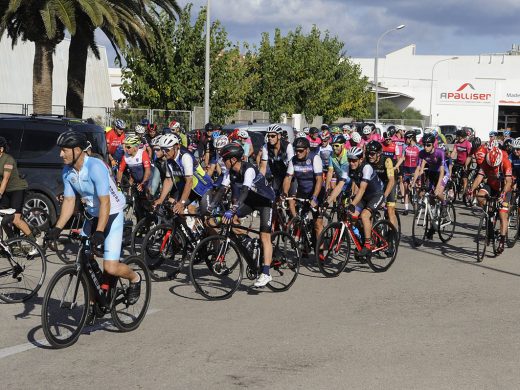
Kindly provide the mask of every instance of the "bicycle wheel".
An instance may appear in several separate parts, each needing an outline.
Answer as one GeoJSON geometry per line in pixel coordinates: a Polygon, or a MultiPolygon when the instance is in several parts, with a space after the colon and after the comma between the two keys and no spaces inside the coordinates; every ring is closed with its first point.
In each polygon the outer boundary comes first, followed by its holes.
{"type": "Polygon", "coordinates": [[[349,235],[346,228],[341,222],[334,222],[325,227],[317,242],[316,248],[319,248],[317,256],[317,261],[320,272],[326,277],[335,277],[342,273],[348,263],[351,245],[349,235]]]}
{"type": "Polygon", "coordinates": [[[17,303],[25,301],[34,296],[38,291],[43,283],[46,272],[46,260],[42,250],[34,241],[25,238],[20,237],[6,240],[5,244],[9,249],[10,254],[3,250],[0,251],[0,299],[8,303],[17,303]]]}
{"type": "Polygon", "coordinates": [[[46,290],[42,306],[41,319],[42,317],[42,328],[46,338],[50,345],[55,348],[62,348],[67,347],[75,343],[80,335],[85,324],[89,307],[89,296],[88,283],[84,275],[79,275],[75,265],[70,265],[62,268],[53,276],[46,290]]]}
{"type": "Polygon", "coordinates": [[[157,221],[157,217],[154,213],[153,215],[148,215],[144,218],[140,220],[132,231],[131,237],[130,248],[131,254],[136,255],[141,255],[142,247],[143,242],[146,235],[152,228],[156,226],[157,221]]]}
{"type": "Polygon", "coordinates": [[[506,243],[508,248],[513,248],[515,245],[518,238],[519,228],[518,207],[515,203],[511,208],[509,214],[508,221],[508,225],[507,238],[506,243]]]}
{"type": "Polygon", "coordinates": [[[416,248],[420,247],[424,242],[429,231],[430,227],[430,217],[426,207],[423,204],[417,207],[413,222],[412,229],[412,246],[416,248]]]}
{"type": "Polygon", "coordinates": [[[49,248],[55,251],[59,259],[66,264],[71,264],[75,262],[78,254],[81,243],[80,239],[73,236],[69,233],[60,235],[57,239],[49,243],[49,248]]]}
{"type": "Polygon", "coordinates": [[[113,305],[111,311],[111,316],[116,327],[121,331],[125,332],[135,330],[141,323],[145,316],[149,306],[151,295],[151,284],[150,275],[144,263],[140,257],[132,255],[123,260],[123,263],[127,264],[132,270],[141,276],[141,290],[139,299],[133,304],[129,304],[127,293],[129,285],[129,281],[125,279],[119,278],[115,288],[113,299],[113,305]]]}
{"type": "Polygon", "coordinates": [[[310,248],[308,248],[307,239],[305,231],[303,227],[303,223],[302,219],[298,216],[292,218],[289,222],[287,226],[286,232],[294,239],[303,257],[308,257],[310,248]]]}
{"type": "Polygon", "coordinates": [[[500,235],[500,224],[499,213],[497,212],[494,217],[492,225],[493,229],[493,233],[490,240],[492,244],[493,252],[495,256],[495,258],[498,254],[497,250],[499,245],[500,235]]]}
{"type": "Polygon", "coordinates": [[[374,272],[386,272],[394,262],[397,255],[399,243],[399,234],[396,228],[388,220],[380,220],[372,226],[372,255],[366,258],[367,263],[374,272]]]}
{"type": "Polygon", "coordinates": [[[236,291],[240,284],[243,276],[243,267],[242,256],[238,247],[231,239],[221,235],[215,235],[203,239],[197,246],[191,255],[190,264],[190,278],[198,293],[209,300],[217,300],[229,298],[236,291]]]}
{"type": "Polygon", "coordinates": [[[450,202],[451,203],[446,204],[445,217],[441,218],[438,231],[438,235],[442,242],[447,242],[451,240],[454,234],[455,227],[456,223],[456,214],[454,205],[450,202]]]}
{"type": "Polygon", "coordinates": [[[175,276],[181,270],[186,253],[186,243],[183,235],[174,224],[160,224],[150,230],[143,239],[143,243],[142,256],[153,280],[158,281],[168,280],[175,276]]]}
{"type": "Polygon", "coordinates": [[[476,240],[477,262],[482,262],[485,256],[486,250],[489,244],[489,240],[488,217],[485,213],[480,220],[479,227],[477,233],[476,240]]]}
{"type": "Polygon", "coordinates": [[[279,292],[288,290],[294,283],[299,273],[301,255],[295,240],[285,232],[278,231],[272,234],[271,237],[273,248],[272,262],[270,269],[270,275],[272,276],[272,280],[267,286],[273,291],[279,292]]]}

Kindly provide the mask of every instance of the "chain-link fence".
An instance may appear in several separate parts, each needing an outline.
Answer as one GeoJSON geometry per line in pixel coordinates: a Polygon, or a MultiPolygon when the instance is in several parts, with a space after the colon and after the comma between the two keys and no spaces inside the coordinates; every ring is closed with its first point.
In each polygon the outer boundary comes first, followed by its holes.
{"type": "Polygon", "coordinates": [[[153,122],[157,124],[160,129],[167,127],[170,122],[174,120],[180,123],[182,128],[188,131],[192,129],[192,119],[193,114],[191,111],[171,110],[165,110],[155,109],[151,111],[151,117],[153,122]]]}
{"type": "Polygon", "coordinates": [[[108,122],[105,126],[112,126],[115,119],[121,119],[125,121],[128,130],[133,130],[138,123],[139,125],[144,118],[151,120],[150,115],[151,110],[143,108],[110,108],[108,111],[108,122]]]}

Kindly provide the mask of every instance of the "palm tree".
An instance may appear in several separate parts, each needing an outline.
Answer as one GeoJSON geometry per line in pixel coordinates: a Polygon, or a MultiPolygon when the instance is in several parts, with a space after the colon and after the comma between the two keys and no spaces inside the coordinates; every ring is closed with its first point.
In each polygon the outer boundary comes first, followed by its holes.
{"type": "Polygon", "coordinates": [[[89,4],[94,8],[112,11],[114,13],[105,12],[103,21],[100,25],[92,18],[84,18],[85,8],[78,8],[78,26],[76,34],[72,35],[69,51],[69,62],[67,78],[68,85],[66,106],[67,110],[66,116],[81,118],[83,112],[84,92],[87,56],[89,47],[97,59],[100,58],[95,39],[95,31],[97,27],[101,28],[115,49],[120,62],[120,49],[126,46],[137,47],[145,53],[149,52],[159,31],[155,22],[157,14],[156,7],[162,8],[172,19],[181,12],[176,0],[126,0],[122,1],[110,0],[89,0],[89,4]]]}
{"type": "Polygon", "coordinates": [[[13,48],[19,40],[35,42],[35,52],[33,64],[33,112],[38,113],[52,113],[52,92],[53,56],[56,47],[64,38],[64,29],[68,30],[74,35],[76,28],[74,15],[75,10],[70,0],[1,0],[0,5],[0,40],[6,32],[8,37],[12,39],[13,48]]]}

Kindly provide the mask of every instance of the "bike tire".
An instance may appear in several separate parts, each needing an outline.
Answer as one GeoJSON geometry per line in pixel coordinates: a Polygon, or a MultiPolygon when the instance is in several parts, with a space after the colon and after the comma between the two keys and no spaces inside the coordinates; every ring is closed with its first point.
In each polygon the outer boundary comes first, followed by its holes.
{"type": "Polygon", "coordinates": [[[351,252],[351,241],[346,228],[341,222],[333,222],[324,228],[317,242],[316,248],[325,248],[323,249],[317,249],[316,261],[320,272],[327,278],[336,277],[342,273],[347,266],[351,252]],[[344,229],[343,234],[340,233],[344,229]]]}
{"type": "Polygon", "coordinates": [[[476,250],[477,262],[482,262],[485,256],[488,243],[489,239],[487,226],[488,222],[488,216],[484,214],[481,218],[477,232],[476,241],[476,250]]]}
{"type": "Polygon", "coordinates": [[[500,224],[499,213],[497,212],[494,218],[493,225],[493,231],[494,233],[491,241],[492,243],[492,247],[494,256],[496,257],[498,256],[498,252],[497,251],[499,243],[500,235],[500,224]]]}
{"type": "Polygon", "coordinates": [[[446,204],[447,212],[447,220],[443,223],[439,223],[438,233],[440,240],[444,243],[450,241],[453,237],[456,225],[456,211],[454,206],[452,202],[446,204]]]}
{"type": "Polygon", "coordinates": [[[270,268],[270,274],[273,280],[267,285],[272,291],[279,292],[286,291],[294,284],[299,273],[301,258],[301,254],[295,240],[288,234],[285,232],[279,231],[272,234],[271,237],[273,248],[272,262],[270,268]]]}
{"type": "Polygon", "coordinates": [[[515,245],[518,239],[520,224],[518,212],[518,206],[515,204],[511,207],[508,219],[508,230],[506,244],[508,248],[513,248],[515,245]]]}
{"type": "Polygon", "coordinates": [[[41,315],[42,323],[42,328],[46,339],[53,348],[64,348],[70,346],[76,342],[80,335],[85,325],[90,304],[88,282],[83,274],[80,274],[78,281],[78,271],[75,265],[69,265],[62,268],[53,276],[48,285],[44,296],[41,315]],[[75,302],[69,302],[66,300],[72,300],[75,294],[76,287],[77,285],[77,293],[75,302]],[[63,291],[58,288],[65,284],[63,291]]]}
{"type": "Polygon", "coordinates": [[[426,238],[427,233],[430,228],[430,217],[425,205],[421,205],[417,207],[414,217],[412,228],[412,246],[415,248],[422,246],[426,238]]]}
{"type": "Polygon", "coordinates": [[[77,238],[72,237],[70,234],[61,234],[57,239],[49,243],[49,248],[53,250],[61,261],[66,264],[72,264],[76,261],[80,246],[81,246],[81,241],[79,237],[77,238]]]}
{"type": "Polygon", "coordinates": [[[44,281],[46,273],[46,259],[42,250],[34,241],[21,237],[17,237],[4,241],[9,248],[10,254],[2,253],[0,260],[0,300],[9,303],[20,303],[28,300],[37,294],[44,281]],[[29,254],[36,249],[36,253],[29,254]],[[14,267],[9,260],[15,263],[14,267]]]}
{"type": "Polygon", "coordinates": [[[135,227],[132,231],[130,245],[130,251],[132,255],[141,255],[142,247],[143,242],[146,235],[150,230],[156,226],[157,217],[154,213],[153,215],[148,215],[137,223],[135,227]]]}
{"type": "Polygon", "coordinates": [[[208,300],[222,300],[231,297],[240,285],[243,277],[244,267],[242,259],[242,255],[238,246],[233,240],[221,235],[214,235],[201,240],[192,253],[190,260],[190,279],[198,293],[208,300]],[[223,256],[224,264],[217,258],[223,256]],[[224,258],[227,258],[230,264],[229,268],[224,258]],[[234,251],[234,257],[229,253],[234,251]],[[234,279],[229,277],[231,274],[234,279]]]}
{"type": "Polygon", "coordinates": [[[125,279],[119,278],[114,293],[114,303],[111,310],[111,316],[115,326],[122,332],[127,332],[137,329],[145,317],[150,304],[151,292],[151,279],[147,267],[141,258],[135,255],[131,255],[124,259],[123,263],[129,266],[135,272],[139,273],[141,277],[141,291],[140,296],[137,302],[133,304],[128,304],[127,292],[129,285],[129,281],[125,279]]]}
{"type": "Polygon", "coordinates": [[[399,233],[392,223],[386,220],[380,220],[373,225],[372,230],[372,248],[382,248],[378,250],[373,249],[371,255],[366,258],[366,261],[370,268],[375,272],[386,272],[392,265],[395,261],[398,252],[399,242],[399,233]]]}

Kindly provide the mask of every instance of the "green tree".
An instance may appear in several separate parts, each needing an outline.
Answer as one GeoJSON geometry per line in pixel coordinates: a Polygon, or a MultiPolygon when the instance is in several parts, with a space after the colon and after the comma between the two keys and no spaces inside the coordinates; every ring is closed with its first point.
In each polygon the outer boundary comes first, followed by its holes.
{"type": "MultiPolygon", "coordinates": [[[[413,108],[409,107],[402,111],[397,107],[397,105],[390,100],[384,99],[380,100],[379,109],[379,119],[407,119],[422,120],[423,116],[420,111],[413,108]]],[[[373,105],[370,110],[374,118],[375,116],[375,107],[373,105]]]]}

